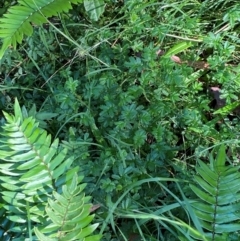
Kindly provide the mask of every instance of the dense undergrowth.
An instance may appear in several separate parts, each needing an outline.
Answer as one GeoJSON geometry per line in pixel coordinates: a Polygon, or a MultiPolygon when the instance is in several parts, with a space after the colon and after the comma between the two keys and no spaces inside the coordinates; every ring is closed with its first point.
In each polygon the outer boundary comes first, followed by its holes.
{"type": "MultiPolygon", "coordinates": [[[[84,176],[83,181],[88,185],[84,192],[93,198],[92,203],[101,205],[95,212],[95,222],[100,224],[97,232],[103,235],[103,241],[142,240],[194,240],[193,230],[188,234],[191,227],[205,234],[206,240],[238,240],[239,220],[238,207],[239,195],[236,182],[236,190],[229,188],[229,180],[238,180],[237,167],[239,163],[239,110],[238,106],[240,89],[239,46],[239,16],[240,6],[238,1],[206,0],[162,1],[93,1],[98,7],[97,11],[89,9],[86,2],[76,4],[70,11],[56,14],[42,24],[32,24],[33,30],[31,36],[23,36],[23,42],[14,49],[14,44],[7,49],[0,62],[0,77],[1,83],[0,104],[1,110],[14,114],[14,99],[17,98],[21,106],[25,106],[33,118],[55,139],[59,138],[61,147],[68,150],[65,158],[74,158],[73,167],[80,167],[78,174],[84,176]],[[194,203],[203,200],[204,211],[212,199],[197,189],[198,183],[205,192],[216,197],[222,197],[221,220],[227,220],[220,225],[217,219],[209,220],[193,210],[192,206],[203,208],[194,203]],[[212,182],[207,178],[215,175],[224,182],[212,182]],[[213,193],[217,185],[223,187],[218,195],[213,193]],[[220,228],[212,230],[209,223],[219,224],[220,228]],[[227,208],[232,211],[233,217],[226,216],[227,208]],[[207,181],[212,187],[205,185],[203,180],[207,181]],[[226,147],[226,159],[223,145],[226,147]],[[205,171],[209,177],[204,176],[205,171]]],[[[4,1],[1,12],[1,16],[18,1],[4,1]]],[[[1,125],[5,126],[5,119],[2,114],[1,125]]],[[[0,38],[6,33],[0,31],[0,38]]]]}

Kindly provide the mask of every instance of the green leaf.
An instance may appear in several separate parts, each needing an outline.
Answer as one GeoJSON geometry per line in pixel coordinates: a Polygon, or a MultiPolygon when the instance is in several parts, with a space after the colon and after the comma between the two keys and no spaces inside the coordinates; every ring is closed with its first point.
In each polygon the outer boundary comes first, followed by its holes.
{"type": "Polygon", "coordinates": [[[215,185],[213,186],[209,185],[209,183],[202,179],[203,178],[199,176],[195,176],[194,179],[194,181],[198,183],[204,190],[210,194],[215,195],[218,191],[218,190],[215,186],[215,185]]]}
{"type": "Polygon", "coordinates": [[[199,197],[199,201],[194,203],[192,207],[201,224],[202,227],[211,233],[205,233],[207,237],[221,241],[223,238],[222,233],[236,232],[240,230],[240,225],[235,223],[240,220],[238,213],[239,208],[240,194],[239,190],[240,174],[236,166],[226,165],[226,157],[225,146],[221,145],[218,150],[216,158],[214,159],[215,148],[209,155],[210,162],[208,165],[199,160],[196,169],[199,175],[194,177],[194,181],[197,185],[197,186],[190,184],[192,191],[199,197]]]}
{"type": "Polygon", "coordinates": [[[23,121],[23,118],[21,109],[18,101],[16,97],[15,99],[14,106],[14,111],[15,117],[21,119],[19,120],[23,121]]]}
{"type": "Polygon", "coordinates": [[[70,185],[68,187],[70,193],[73,194],[77,187],[78,182],[78,178],[76,172],[75,174],[70,185]]]}
{"type": "Polygon", "coordinates": [[[69,203],[67,199],[61,195],[56,192],[53,192],[53,194],[56,200],[62,204],[60,205],[67,206],[68,206],[69,203]]]}
{"type": "Polygon", "coordinates": [[[218,168],[216,169],[220,171],[221,170],[225,167],[226,158],[226,154],[225,147],[224,145],[221,145],[218,151],[217,158],[216,157],[215,167],[218,168]]]}
{"type": "MultiPolygon", "coordinates": [[[[90,212],[90,209],[91,205],[89,204],[87,204],[83,206],[83,210],[79,213],[77,215],[76,213],[74,217],[68,216],[72,218],[68,220],[68,223],[75,223],[80,222],[80,221],[88,216],[89,216],[90,212]]],[[[81,202],[80,205],[82,205],[81,202]]]]}
{"type": "Polygon", "coordinates": [[[167,52],[164,56],[168,58],[172,56],[182,52],[192,46],[192,43],[190,42],[183,42],[179,43],[175,45],[170,49],[167,52]]]}
{"type": "Polygon", "coordinates": [[[68,170],[72,164],[74,160],[74,157],[69,157],[71,158],[66,159],[63,163],[54,170],[53,174],[53,178],[56,179],[68,170]]]}
{"type": "Polygon", "coordinates": [[[80,221],[78,225],[80,228],[84,228],[91,223],[94,217],[94,215],[90,215],[92,216],[88,216],[83,219],[81,219],[81,223],[80,221]]]}
{"type": "Polygon", "coordinates": [[[237,102],[234,102],[223,107],[218,109],[219,110],[214,111],[213,114],[215,115],[219,114],[225,116],[231,113],[232,113],[232,111],[238,107],[239,107],[240,103],[240,101],[235,101],[237,102]]]}
{"type": "Polygon", "coordinates": [[[32,181],[28,181],[27,184],[23,185],[22,188],[27,189],[31,189],[35,190],[36,189],[40,189],[42,187],[49,185],[51,185],[51,180],[49,176],[46,176],[46,174],[41,175],[43,176],[40,175],[36,176],[37,180],[32,181]]]}
{"type": "Polygon", "coordinates": [[[14,222],[19,223],[25,223],[28,221],[26,219],[19,217],[21,216],[10,215],[6,217],[8,218],[8,219],[14,222]]]}
{"type": "Polygon", "coordinates": [[[90,215],[91,204],[88,204],[91,197],[85,195],[83,191],[86,186],[86,183],[78,184],[83,180],[84,176],[78,175],[79,171],[79,166],[73,167],[74,155],[66,159],[67,149],[63,149],[59,150],[57,138],[51,145],[51,136],[45,131],[39,128],[33,117],[29,117],[26,109],[20,107],[16,99],[15,108],[15,112],[18,117],[6,114],[7,118],[7,123],[3,125],[2,132],[3,137],[0,141],[0,156],[2,160],[0,164],[0,177],[2,190],[1,192],[2,204],[0,210],[4,210],[7,218],[17,224],[12,228],[6,228],[12,232],[23,233],[24,237],[27,237],[27,227],[26,223],[31,226],[33,222],[39,224],[40,230],[44,230],[44,234],[36,228],[35,231],[39,239],[46,240],[56,240],[53,238],[59,236],[59,232],[64,232],[58,240],[70,240],[80,235],[89,235],[93,229],[90,223],[93,219],[94,215],[90,215]],[[48,239],[45,232],[52,236],[48,239]],[[21,111],[25,112],[21,117],[21,111]]]}
{"type": "Polygon", "coordinates": [[[217,186],[218,180],[218,175],[213,171],[204,163],[200,160],[198,161],[199,165],[200,166],[196,165],[196,169],[197,173],[199,173],[203,178],[205,180],[214,187],[217,186]]]}
{"type": "Polygon", "coordinates": [[[55,213],[59,213],[60,215],[64,216],[66,212],[66,208],[58,203],[50,199],[48,199],[48,202],[51,207],[55,213]]]}
{"type": "MultiPolygon", "coordinates": [[[[29,155],[25,155],[25,157],[32,158],[34,158],[29,161],[25,160],[26,162],[21,165],[20,165],[16,168],[19,170],[28,170],[35,167],[36,165],[40,165],[41,161],[42,160],[37,157],[35,157],[36,153],[31,153],[30,151],[29,155]]],[[[21,159],[24,160],[24,159],[25,158],[21,159]]]]}
{"type": "Polygon", "coordinates": [[[102,236],[103,235],[98,234],[100,235],[95,235],[88,237],[85,238],[84,241],[97,241],[101,240],[102,236]]]}
{"type": "Polygon", "coordinates": [[[215,204],[216,201],[215,198],[208,194],[203,191],[195,186],[190,184],[191,189],[192,189],[197,196],[206,202],[212,205],[215,204]]]}
{"type": "Polygon", "coordinates": [[[21,179],[22,181],[26,181],[27,182],[33,180],[33,176],[34,177],[38,176],[38,178],[47,176],[49,174],[48,170],[46,170],[41,164],[31,169],[22,176],[21,179]]]}
{"type": "Polygon", "coordinates": [[[138,147],[139,147],[143,145],[145,143],[147,136],[146,132],[144,130],[140,129],[141,130],[137,130],[135,133],[134,138],[133,136],[134,144],[138,147]]]}
{"type": "Polygon", "coordinates": [[[55,0],[51,1],[45,0],[38,1],[30,0],[23,1],[19,0],[18,5],[12,6],[8,9],[8,13],[3,15],[3,18],[0,18],[0,36],[3,40],[3,44],[0,53],[0,59],[2,58],[5,52],[10,45],[13,45],[13,48],[16,49],[17,44],[22,42],[24,35],[31,36],[33,32],[33,28],[31,23],[38,25],[48,22],[47,18],[57,15],[62,12],[68,12],[72,7],[71,3],[79,3],[83,0],[71,0],[67,1],[59,0],[55,0]]]}
{"type": "Polygon", "coordinates": [[[67,153],[67,149],[62,150],[59,154],[58,152],[58,155],[54,157],[54,159],[50,162],[49,169],[52,171],[58,166],[62,163],[67,153]]]}
{"type": "Polygon", "coordinates": [[[88,236],[95,231],[95,230],[98,226],[98,224],[94,224],[92,225],[87,227],[81,230],[83,231],[77,236],[78,239],[82,239],[88,236]]]}
{"type": "Polygon", "coordinates": [[[47,236],[46,236],[39,231],[37,227],[34,227],[34,231],[36,235],[40,241],[58,241],[58,239],[56,238],[50,238],[47,236]]]}
{"type": "Polygon", "coordinates": [[[228,233],[235,232],[239,232],[240,228],[240,224],[239,223],[235,223],[227,224],[225,223],[221,225],[217,225],[217,229],[219,233],[228,233]]]}
{"type": "Polygon", "coordinates": [[[91,20],[95,21],[99,21],[98,20],[103,12],[104,12],[104,9],[105,5],[103,0],[84,0],[84,5],[85,9],[89,16],[91,20]]]}
{"type": "Polygon", "coordinates": [[[53,118],[54,117],[58,116],[60,114],[56,113],[44,112],[38,112],[37,114],[36,112],[35,118],[38,120],[43,120],[41,121],[45,120],[49,120],[53,118]]]}
{"type": "Polygon", "coordinates": [[[48,207],[46,207],[46,211],[49,217],[52,221],[52,222],[58,226],[61,226],[62,225],[62,221],[63,221],[61,217],[58,213],[56,214],[53,210],[48,207]]]}
{"type": "Polygon", "coordinates": [[[74,230],[64,236],[65,237],[59,238],[59,241],[65,241],[74,240],[78,240],[77,236],[78,237],[81,233],[82,231],[81,229],[78,229],[74,230]]]}

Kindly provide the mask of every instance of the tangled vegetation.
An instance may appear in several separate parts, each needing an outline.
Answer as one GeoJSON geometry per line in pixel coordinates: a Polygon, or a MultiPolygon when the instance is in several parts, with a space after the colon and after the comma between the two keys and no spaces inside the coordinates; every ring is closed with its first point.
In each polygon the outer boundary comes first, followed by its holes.
{"type": "Polygon", "coordinates": [[[0,59],[0,106],[1,110],[0,167],[1,217],[0,240],[38,240],[133,241],[182,240],[232,241],[240,239],[239,144],[240,113],[239,22],[240,4],[235,0],[187,0],[181,1],[133,0],[129,1],[93,0],[40,0],[10,0],[0,3],[0,36],[1,42],[0,59]]]}

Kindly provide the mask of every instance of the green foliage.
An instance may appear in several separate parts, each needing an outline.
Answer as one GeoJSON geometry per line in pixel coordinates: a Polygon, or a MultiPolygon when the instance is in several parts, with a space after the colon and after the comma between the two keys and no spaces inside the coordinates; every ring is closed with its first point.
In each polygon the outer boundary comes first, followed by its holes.
{"type": "MultiPolygon", "coordinates": [[[[109,1],[87,1],[50,18],[45,24],[34,25],[32,35],[26,38],[18,49],[9,48],[0,63],[0,108],[9,113],[13,113],[14,97],[29,110],[27,115],[40,122],[39,126],[61,140],[61,144],[58,153],[66,148],[66,159],[74,160],[70,168],[78,166],[82,168],[77,175],[84,176],[84,182],[89,185],[85,192],[93,197],[94,201],[102,204],[103,208],[96,215],[104,241],[132,240],[134,235],[139,240],[191,240],[191,226],[195,227],[195,236],[207,232],[192,209],[196,198],[188,184],[195,172],[196,159],[201,159],[203,163],[208,163],[210,150],[225,143],[229,160],[226,166],[239,165],[239,113],[237,109],[239,101],[239,51],[238,2],[217,0],[195,1],[186,0],[177,2],[173,0],[161,1],[109,1]],[[211,87],[219,87],[219,95],[227,103],[223,108],[217,109],[215,97],[210,94],[211,87]]],[[[238,240],[236,233],[218,233],[224,238],[228,236],[229,240],[238,240]]],[[[5,10],[20,6],[15,1],[6,1],[5,10]]],[[[2,117],[0,124],[4,124],[6,118],[2,117]]],[[[13,224],[6,221],[6,227],[13,224]]]]}
{"type": "Polygon", "coordinates": [[[47,18],[58,15],[63,12],[67,12],[72,8],[72,4],[76,4],[84,2],[85,9],[89,14],[91,19],[96,21],[104,11],[104,1],[90,1],[76,0],[66,1],[60,0],[48,1],[50,0],[39,1],[29,0],[25,1],[19,0],[17,5],[8,8],[8,13],[4,14],[0,21],[1,23],[0,36],[3,40],[3,44],[0,53],[0,57],[1,59],[7,48],[11,45],[16,49],[17,43],[21,43],[23,39],[24,35],[29,36],[33,35],[33,25],[41,25],[48,22],[47,18]]]}
{"type": "Polygon", "coordinates": [[[51,238],[49,238],[39,231],[37,227],[34,227],[35,232],[39,240],[62,240],[60,241],[69,240],[75,240],[98,241],[102,236],[98,235],[87,237],[94,232],[98,225],[97,224],[89,226],[89,224],[93,219],[94,215],[90,215],[91,204],[84,204],[89,201],[89,197],[85,197],[82,193],[83,190],[86,185],[82,184],[78,186],[78,178],[76,174],[69,185],[63,185],[62,189],[63,195],[59,195],[58,193],[54,192],[53,193],[55,200],[49,199],[48,202],[48,207],[46,207],[46,212],[51,221],[53,223],[43,229],[42,228],[42,232],[55,233],[53,236],[51,233],[51,238]]]}
{"type": "Polygon", "coordinates": [[[102,13],[104,12],[104,5],[105,5],[103,0],[84,0],[84,6],[86,11],[89,15],[91,20],[97,21],[102,13]]]}
{"type": "MultiPolygon", "coordinates": [[[[80,168],[71,166],[74,160],[73,157],[66,158],[67,150],[62,148],[58,144],[58,138],[51,142],[51,136],[47,134],[44,130],[39,128],[37,123],[34,118],[29,115],[25,108],[21,109],[16,99],[14,106],[14,115],[4,114],[7,121],[2,128],[1,137],[0,165],[1,195],[1,201],[2,223],[10,223],[6,236],[11,237],[15,240],[24,240],[28,238],[32,240],[36,240],[33,231],[33,227],[37,231],[37,235],[41,240],[45,240],[39,230],[50,233],[52,237],[58,237],[58,240],[91,240],[91,237],[83,239],[92,233],[97,226],[88,224],[94,219],[90,212],[89,196],[84,196],[83,190],[86,184],[79,184],[84,177],[77,175],[80,168]]],[[[100,235],[93,236],[93,240],[100,240],[100,235]]]]}
{"type": "Polygon", "coordinates": [[[165,57],[169,57],[168,58],[174,55],[176,55],[182,52],[192,46],[191,41],[190,43],[186,42],[183,42],[179,43],[174,46],[170,49],[168,51],[165,55],[165,57]]]}
{"type": "Polygon", "coordinates": [[[23,35],[31,36],[33,32],[33,28],[31,24],[35,24],[39,25],[47,22],[47,17],[51,17],[61,12],[65,11],[67,12],[71,7],[71,3],[77,3],[83,1],[77,1],[73,0],[68,2],[60,0],[50,1],[52,2],[46,1],[41,1],[36,2],[32,0],[26,1],[18,1],[19,5],[14,6],[8,9],[8,14],[4,14],[4,18],[1,18],[1,25],[0,38],[4,39],[0,55],[2,57],[6,49],[12,44],[15,49],[17,44],[17,43],[21,43],[23,39],[23,35]]]}
{"type": "Polygon", "coordinates": [[[226,160],[225,146],[220,146],[216,159],[215,160],[211,154],[210,162],[208,165],[199,160],[196,169],[197,174],[194,178],[195,185],[190,185],[192,190],[199,197],[199,201],[193,204],[194,210],[202,226],[205,230],[205,235],[208,240],[214,240],[218,241],[229,240],[230,236],[239,238],[240,225],[238,224],[240,218],[239,213],[240,208],[239,203],[240,198],[239,187],[240,174],[237,166],[227,165],[226,160]]]}

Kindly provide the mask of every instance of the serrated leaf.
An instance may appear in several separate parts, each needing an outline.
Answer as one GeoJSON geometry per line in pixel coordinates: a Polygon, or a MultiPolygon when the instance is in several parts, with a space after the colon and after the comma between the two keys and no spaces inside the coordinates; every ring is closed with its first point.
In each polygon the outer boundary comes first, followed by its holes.
{"type": "MultiPolygon", "coordinates": [[[[79,169],[79,166],[75,166],[77,167],[72,167],[71,169],[67,171],[67,173],[61,176],[56,180],[55,185],[57,187],[61,187],[63,185],[71,183],[72,175],[73,177],[74,173],[78,173],[79,169]]],[[[82,176],[78,176],[81,178],[82,178],[82,176]]]]}
{"type": "Polygon", "coordinates": [[[29,151],[24,153],[19,153],[21,154],[14,155],[14,160],[18,161],[19,162],[24,161],[22,162],[27,161],[33,159],[36,157],[36,152],[35,152],[32,150],[29,151]]]}
{"type": "MultiPolygon", "coordinates": [[[[65,215],[65,219],[69,222],[67,223],[72,223],[72,220],[76,220],[80,221],[79,217],[80,218],[82,219],[86,217],[84,211],[84,205],[83,205],[84,203],[82,199],[80,203],[79,201],[79,206],[75,209],[69,209],[67,214],[65,215]]],[[[77,223],[76,221],[75,223],[77,223]]]]}
{"type": "Polygon", "coordinates": [[[41,231],[44,233],[48,233],[57,232],[57,231],[59,228],[59,226],[53,223],[50,223],[50,224],[43,228],[41,228],[41,231]]]}
{"type": "MultiPolygon", "coordinates": [[[[0,155],[5,156],[2,159],[3,164],[0,164],[0,171],[7,176],[0,176],[2,188],[15,191],[2,191],[2,197],[5,209],[13,213],[8,217],[15,222],[25,223],[21,228],[17,227],[9,230],[26,233],[27,229],[25,222],[36,222],[42,230],[53,232],[53,237],[56,237],[59,228],[70,231],[63,235],[66,240],[70,240],[73,237],[81,235],[89,235],[94,229],[94,225],[87,227],[93,219],[94,215],[90,215],[91,204],[83,204],[91,199],[89,196],[85,197],[83,190],[86,186],[85,182],[79,186],[78,183],[83,180],[83,176],[78,175],[79,167],[71,167],[75,157],[66,158],[67,148],[55,155],[58,151],[58,140],[53,141],[50,147],[51,137],[45,131],[37,127],[34,117],[28,117],[26,109],[24,115],[21,120],[15,116],[9,117],[9,123],[3,126],[4,132],[3,137],[0,141],[1,146],[0,155]],[[39,225],[43,224],[44,218],[48,225],[51,220],[55,225],[51,224],[44,228],[39,225]],[[48,199],[49,207],[45,208],[48,197],[55,197],[57,201],[48,199]],[[67,199],[52,190],[63,191],[67,199]],[[13,153],[9,148],[16,149],[13,153]],[[61,183],[66,184],[61,188],[61,183]],[[31,150],[25,150],[29,146],[31,150]],[[83,232],[81,232],[81,228],[84,228],[83,232]],[[55,187],[54,183],[58,183],[55,187]]],[[[46,235],[40,232],[38,234],[44,240],[48,240],[46,235]]],[[[18,107],[16,112],[23,110],[18,107]]],[[[35,236],[31,237],[35,240],[35,236]]]]}
{"type": "Polygon", "coordinates": [[[70,224],[70,225],[66,223],[63,224],[65,225],[61,227],[61,231],[64,232],[69,232],[73,231],[76,227],[76,224],[70,224]]]}
{"type": "MultiPolygon", "coordinates": [[[[0,59],[2,59],[6,51],[11,44],[11,38],[6,38],[8,39],[4,39],[3,43],[0,50],[0,59]]],[[[1,33],[0,36],[1,38],[1,33]]]]}

